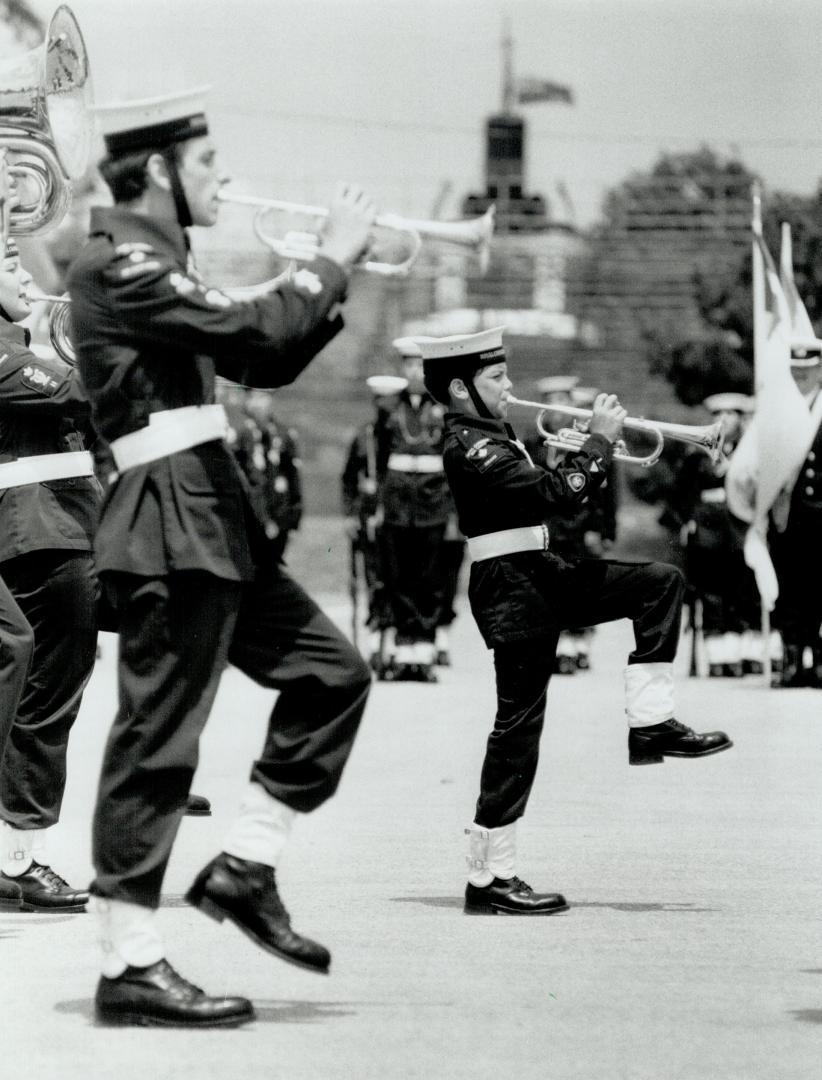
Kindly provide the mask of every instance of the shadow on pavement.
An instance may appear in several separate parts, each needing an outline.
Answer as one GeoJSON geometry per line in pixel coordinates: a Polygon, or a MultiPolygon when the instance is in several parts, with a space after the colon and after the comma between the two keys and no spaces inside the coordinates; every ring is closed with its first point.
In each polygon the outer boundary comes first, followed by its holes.
{"type": "MultiPolygon", "coordinates": [[[[577,901],[569,899],[570,908],[605,908],[618,911],[644,913],[657,911],[684,914],[713,912],[719,909],[704,907],[697,907],[689,903],[667,902],[635,902],[577,901]]],[[[447,908],[462,908],[463,900],[461,896],[409,896],[390,898],[392,902],[414,904],[425,906],[447,908]]]]}
{"type": "Polygon", "coordinates": [[[816,1008],[814,1009],[808,1009],[790,1010],[790,1014],[797,1020],[801,1022],[816,1024],[822,1024],[822,1008],[816,1008]]]}
{"type": "Polygon", "coordinates": [[[335,1002],[262,1000],[256,999],[254,1005],[257,1020],[263,1022],[302,1024],[318,1023],[325,1020],[358,1015],[355,1009],[344,1007],[342,1003],[335,1002]]]}

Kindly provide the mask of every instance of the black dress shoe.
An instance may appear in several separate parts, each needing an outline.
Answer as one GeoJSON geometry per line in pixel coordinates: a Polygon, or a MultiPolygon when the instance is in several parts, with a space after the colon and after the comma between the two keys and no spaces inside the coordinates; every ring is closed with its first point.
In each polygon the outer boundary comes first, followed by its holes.
{"type": "Polygon", "coordinates": [[[165,959],[145,968],[129,967],[118,978],[101,977],[95,997],[96,1020],[106,1024],[123,1025],[202,1027],[232,1027],[255,1019],[252,1003],[243,997],[208,997],[201,989],[183,979],[165,959]]]}
{"type": "Polygon", "coordinates": [[[186,896],[188,902],[219,922],[227,918],[260,947],[293,964],[326,974],[332,957],[326,948],[292,930],[289,916],[278,894],[274,870],[268,866],[221,853],[200,872],[186,896]]]}
{"type": "Polygon", "coordinates": [[[185,816],[211,816],[211,805],[208,799],[202,796],[194,794],[190,794],[187,798],[186,806],[184,812],[185,816]]]}
{"type": "Polygon", "coordinates": [[[724,732],[697,733],[674,719],[650,727],[631,728],[629,734],[629,764],[636,765],[662,763],[664,756],[681,757],[701,757],[727,750],[734,744],[724,732]]]}
{"type": "Polygon", "coordinates": [[[23,874],[10,878],[2,874],[2,879],[5,883],[12,882],[18,886],[22,894],[19,910],[30,912],[67,913],[84,911],[89,898],[89,891],[73,889],[67,882],[48,866],[33,861],[28,870],[23,874]]]}
{"type": "Polygon", "coordinates": [[[484,887],[475,886],[469,882],[466,886],[464,910],[465,914],[510,915],[549,915],[568,910],[568,905],[564,897],[558,893],[538,894],[520,878],[502,879],[495,877],[490,884],[484,887]]]}
{"type": "Polygon", "coordinates": [[[22,908],[22,893],[18,884],[14,880],[0,875],[0,912],[19,912],[22,908]]]}

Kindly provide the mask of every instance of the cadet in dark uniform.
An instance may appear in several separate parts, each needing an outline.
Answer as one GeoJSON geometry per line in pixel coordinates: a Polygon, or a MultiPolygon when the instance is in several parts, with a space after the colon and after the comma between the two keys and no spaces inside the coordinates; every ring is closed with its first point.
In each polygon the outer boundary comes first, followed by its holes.
{"type": "Polygon", "coordinates": [[[516,876],[515,822],[523,815],[535,774],[548,687],[559,630],[572,623],[590,625],[622,618],[632,619],[636,645],[625,672],[630,764],[662,763],[665,755],[692,757],[720,752],[732,744],[724,733],[697,734],[674,719],[672,667],[678,641],[683,587],[678,569],[661,563],[632,564],[592,559],[563,560],[550,548],[550,522],[555,509],[575,505],[602,482],[626,414],[613,395],[600,394],[594,405],[589,436],[579,452],[571,453],[553,472],[536,467],[506,421],[510,387],[500,327],[473,335],[420,341],[428,390],[447,406],[445,466],[472,562],[469,596],[473,613],[487,646],[494,651],[497,692],[497,719],[488,741],[474,823],[470,827],[469,877],[464,906],[468,913],[548,914],[568,907],[560,894],[538,894],[516,876]]]}
{"type": "Polygon", "coordinates": [[[820,391],[822,339],[792,340],[791,347],[791,368],[794,378],[810,409],[815,434],[793,487],[772,511],[774,523],[768,539],[780,589],[773,616],[783,641],[783,657],[781,669],[774,680],[775,687],[822,686],[822,643],[819,638],[822,619],[822,442],[822,395],[820,391]],[[810,665],[806,661],[806,650],[810,651],[810,665]]]}
{"type": "Polygon", "coordinates": [[[100,1020],[116,1023],[234,1026],[254,1016],[246,998],[208,997],[169,966],[155,920],[163,877],[197,761],[198,740],[228,660],[260,684],[280,691],[270,718],[267,739],[221,853],[202,870],[187,895],[189,903],[221,921],[228,918],[263,949],[308,969],[327,972],[329,950],[294,932],[277,891],[274,868],[296,814],[313,810],[333,794],[350,751],[370,688],[370,671],[356,652],[303,590],[266,556],[266,538],[225,440],[225,412],[214,403],[215,373],[236,383],[273,387],[291,382],[342,326],[336,305],[346,297],[347,268],[365,247],[375,209],[357,189],[346,189],[333,201],[317,258],[272,293],[241,303],[204,284],[191,263],[185,226],[215,224],[223,182],[199,95],[186,94],[100,110],[109,157],[100,166],[116,205],[92,211],[90,242],[70,270],[73,336],[96,427],[115,475],[104,500],[96,541],[99,574],[113,597],[120,623],[119,708],[105,751],[93,827],[94,893],[99,901],[105,957],[95,1005],[100,1020]]]}
{"type": "Polygon", "coordinates": [[[447,587],[443,550],[451,503],[442,461],[443,409],[425,390],[418,346],[409,338],[398,338],[393,343],[402,358],[402,373],[409,385],[400,393],[396,408],[377,426],[378,471],[381,478],[380,499],[383,511],[382,533],[385,559],[385,584],[396,633],[396,678],[436,682],[436,630],[441,625],[447,587]]]}
{"type": "Polygon", "coordinates": [[[31,667],[16,712],[3,720],[9,725],[0,760],[0,818],[2,822],[2,877],[19,885],[24,910],[61,913],[84,910],[89,892],[73,888],[46,863],[44,830],[58,822],[66,780],[66,758],[69,733],[79,710],[83,691],[93,669],[96,651],[98,586],[91,551],[100,493],[86,445],[91,410],[73,368],[55,355],[41,358],[30,349],[28,331],[15,325],[31,313],[26,293],[32,278],[21,266],[14,239],[9,241],[0,273],[0,574],[35,635],[31,667]]]}
{"type": "Polygon", "coordinates": [[[270,390],[248,390],[245,400],[245,412],[250,421],[245,430],[250,444],[245,449],[244,458],[246,473],[270,542],[270,557],[278,561],[282,560],[291,534],[298,529],[302,518],[303,506],[301,463],[296,429],[285,426],[276,416],[270,390]]]}
{"type": "Polygon", "coordinates": [[[715,465],[707,455],[691,447],[686,452],[679,467],[675,492],[676,514],[681,521],[686,578],[701,606],[701,623],[709,677],[745,675],[744,637],[756,624],[757,604],[755,578],[745,563],[742,548],[743,532],[727,509],[725,483],[728,460],[741,438],[743,417],[753,408],[753,399],[740,393],[717,393],[703,402],[715,421],[720,420],[723,426],[723,458],[715,465]]]}
{"type": "MultiPolygon", "coordinates": [[[[552,516],[552,550],[562,558],[603,557],[612,545],[616,535],[616,508],[614,467],[612,462],[608,467],[606,479],[580,503],[552,516]]],[[[556,673],[567,675],[590,669],[590,641],[594,631],[592,627],[574,626],[560,632],[557,648],[556,673]]],[[[578,386],[579,379],[572,374],[546,377],[538,383],[537,390],[546,405],[558,404],[590,409],[599,392],[593,388],[578,386]]],[[[564,461],[566,451],[546,444],[538,433],[525,440],[525,446],[534,462],[552,470],[564,461]]],[[[548,412],[542,422],[546,429],[555,435],[561,429],[575,427],[572,418],[557,412],[548,412]]]]}
{"type": "Polygon", "coordinates": [[[381,478],[378,471],[377,431],[397,404],[398,394],[407,387],[407,379],[394,375],[376,375],[366,378],[366,384],[373,396],[375,416],[357,431],[350,445],[341,479],[341,496],[346,531],[352,545],[352,598],[358,586],[357,578],[361,562],[368,603],[366,624],[370,637],[368,651],[369,661],[379,679],[391,679],[394,673],[394,641],[393,612],[386,592],[382,530],[383,514],[380,500],[381,478]]]}

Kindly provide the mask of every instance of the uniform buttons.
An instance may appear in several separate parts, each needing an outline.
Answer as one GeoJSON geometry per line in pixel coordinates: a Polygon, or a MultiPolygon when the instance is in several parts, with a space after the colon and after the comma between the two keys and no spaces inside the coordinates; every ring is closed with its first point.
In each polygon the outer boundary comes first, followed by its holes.
{"type": "Polygon", "coordinates": [[[815,452],[811,451],[810,451],[808,455],[808,460],[812,462],[816,460],[815,452]]]}
{"type": "Polygon", "coordinates": [[[805,494],[811,496],[809,495],[813,495],[815,491],[814,487],[809,485],[810,486],[806,486],[805,490],[805,494]]]}
{"type": "Polygon", "coordinates": [[[813,468],[809,468],[805,470],[805,476],[809,478],[813,478],[815,475],[815,471],[813,468]]]}

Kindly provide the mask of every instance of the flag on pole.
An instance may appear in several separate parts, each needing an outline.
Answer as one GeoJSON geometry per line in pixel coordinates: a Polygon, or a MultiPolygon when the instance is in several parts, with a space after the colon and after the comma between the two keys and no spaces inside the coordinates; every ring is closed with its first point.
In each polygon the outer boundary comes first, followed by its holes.
{"type": "Polygon", "coordinates": [[[794,279],[792,255],[792,242],[790,224],[784,221],[781,226],[781,240],[779,274],[780,281],[788,306],[791,322],[791,338],[813,340],[816,334],[804,304],[800,296],[794,279]]]}
{"type": "Polygon", "coordinates": [[[728,506],[736,516],[749,523],[744,545],[745,560],[754,572],[762,603],[768,611],[772,610],[778,595],[778,584],[766,542],[770,512],[777,502],[786,505],[814,434],[810,412],[793,378],[790,367],[792,326],[790,305],[762,233],[760,199],[755,192],[753,224],[753,284],[755,413],[730,462],[726,478],[728,506]]]}
{"type": "Polygon", "coordinates": [[[516,93],[517,101],[522,104],[557,101],[573,105],[573,95],[571,89],[564,85],[534,77],[521,77],[516,80],[516,93]]]}

